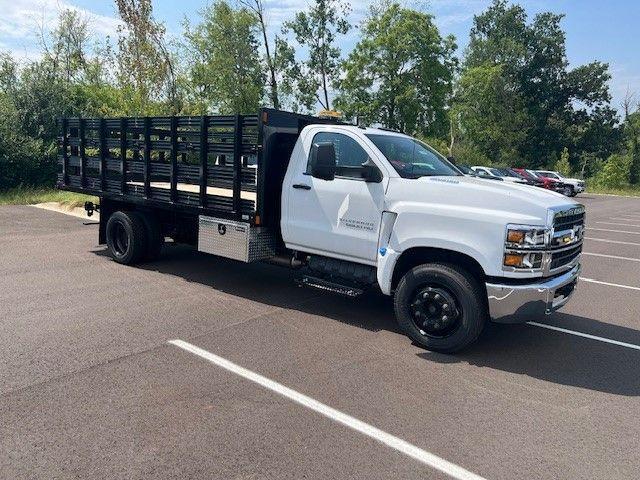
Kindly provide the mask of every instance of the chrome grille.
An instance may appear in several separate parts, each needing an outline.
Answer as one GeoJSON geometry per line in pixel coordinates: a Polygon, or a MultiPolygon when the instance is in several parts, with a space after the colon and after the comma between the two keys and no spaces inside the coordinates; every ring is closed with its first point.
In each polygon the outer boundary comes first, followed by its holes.
{"type": "Polygon", "coordinates": [[[551,242],[550,258],[548,261],[548,271],[553,272],[576,263],[582,251],[585,217],[585,208],[581,205],[573,207],[556,212],[553,219],[553,236],[551,242]]]}
{"type": "Polygon", "coordinates": [[[558,251],[553,252],[551,256],[550,270],[553,270],[559,268],[572,262],[575,258],[579,256],[582,250],[582,242],[579,245],[558,251]]]}
{"type": "Polygon", "coordinates": [[[570,230],[576,226],[584,224],[585,212],[584,207],[580,206],[567,210],[561,211],[555,214],[554,218],[553,227],[556,232],[570,230]]]}

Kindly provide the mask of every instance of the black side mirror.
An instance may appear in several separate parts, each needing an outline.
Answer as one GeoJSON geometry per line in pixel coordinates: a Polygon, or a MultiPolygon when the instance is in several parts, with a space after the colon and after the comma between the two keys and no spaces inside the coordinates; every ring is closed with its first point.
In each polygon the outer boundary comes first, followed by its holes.
{"type": "Polygon", "coordinates": [[[380,170],[370,158],[362,164],[362,177],[366,182],[377,183],[382,182],[383,178],[382,172],[380,170]]]}
{"type": "Polygon", "coordinates": [[[334,145],[330,142],[325,142],[321,143],[313,143],[311,151],[311,158],[309,164],[308,173],[314,176],[312,177],[330,181],[334,180],[336,172],[336,158],[334,145]]]}

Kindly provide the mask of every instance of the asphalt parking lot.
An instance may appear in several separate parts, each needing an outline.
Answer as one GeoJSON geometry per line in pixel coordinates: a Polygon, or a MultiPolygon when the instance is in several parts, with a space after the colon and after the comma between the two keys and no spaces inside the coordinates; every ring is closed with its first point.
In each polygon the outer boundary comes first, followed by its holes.
{"type": "Polygon", "coordinates": [[[539,320],[539,325],[489,326],[475,346],[456,356],[436,354],[418,348],[396,329],[390,300],[373,294],[352,300],[294,286],[292,272],[267,265],[242,265],[177,247],[168,247],[162,260],[136,268],[123,267],[110,260],[97,242],[97,226],[86,220],[28,207],[0,207],[0,478],[205,478],[209,479],[448,478],[527,479],[639,478],[640,470],[640,199],[585,194],[577,198],[588,207],[582,278],[573,300],[560,312],[539,320]],[[170,340],[180,340],[203,350],[200,356],[185,349],[170,340]]]}

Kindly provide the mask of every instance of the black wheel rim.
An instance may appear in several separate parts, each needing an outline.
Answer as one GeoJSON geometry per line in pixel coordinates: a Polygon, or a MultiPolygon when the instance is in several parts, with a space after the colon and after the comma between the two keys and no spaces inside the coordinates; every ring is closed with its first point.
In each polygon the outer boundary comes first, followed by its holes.
{"type": "Polygon", "coordinates": [[[129,238],[125,228],[123,224],[118,221],[114,226],[112,237],[112,242],[116,255],[120,256],[124,256],[128,250],[129,244],[129,238]]]}
{"type": "Polygon", "coordinates": [[[449,336],[456,332],[461,325],[462,311],[454,295],[445,287],[438,285],[425,285],[415,290],[410,303],[410,308],[412,321],[422,336],[436,338],[444,338],[449,336]]]}

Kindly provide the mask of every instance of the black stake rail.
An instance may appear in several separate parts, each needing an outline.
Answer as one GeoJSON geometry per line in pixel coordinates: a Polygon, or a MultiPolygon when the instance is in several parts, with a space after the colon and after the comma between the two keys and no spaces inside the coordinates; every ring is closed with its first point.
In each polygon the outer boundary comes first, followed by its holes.
{"type": "Polygon", "coordinates": [[[85,120],[80,118],[79,123],[79,145],[80,167],[80,186],[84,188],[86,184],[86,153],[85,144],[86,140],[85,133],[85,120]]]}
{"type": "Polygon", "coordinates": [[[199,190],[200,207],[207,207],[207,189],[208,183],[207,179],[208,169],[208,119],[206,116],[202,116],[200,120],[200,143],[199,147],[200,159],[199,190]]]}
{"type": "MultiPolygon", "coordinates": [[[[241,188],[242,166],[242,160],[241,156],[242,146],[242,133],[235,135],[234,139],[233,158],[233,163],[234,167],[233,174],[233,206],[234,212],[239,212],[241,209],[241,188]]],[[[242,116],[236,114],[234,122],[234,132],[242,132],[242,116]]]]}
{"type": "Polygon", "coordinates": [[[121,177],[120,194],[125,195],[127,191],[127,180],[126,176],[127,166],[127,118],[120,118],[120,171],[121,177]]]}
{"type": "Polygon", "coordinates": [[[170,189],[170,201],[173,203],[177,201],[178,164],[178,148],[177,125],[177,118],[172,116],[170,128],[171,150],[171,156],[170,154],[171,162],[170,189]]]}
{"type": "Polygon", "coordinates": [[[143,166],[144,198],[150,198],[151,195],[150,190],[150,176],[151,148],[151,138],[150,134],[151,126],[151,120],[148,116],[144,118],[143,136],[144,140],[143,161],[143,166]]]}
{"type": "Polygon", "coordinates": [[[243,198],[242,191],[257,193],[258,118],[254,116],[254,122],[245,122],[246,116],[216,116],[177,117],[107,118],[63,118],[59,123],[61,129],[59,162],[62,170],[58,177],[58,188],[104,197],[117,198],[135,203],[166,204],[194,208],[227,218],[253,221],[257,208],[256,201],[243,198]],[[242,164],[243,155],[248,158],[254,156],[252,166],[242,164]],[[212,195],[210,187],[221,189],[212,195]]]}
{"type": "Polygon", "coordinates": [[[106,183],[107,163],[108,152],[106,144],[106,122],[103,117],[100,121],[99,141],[100,143],[99,151],[100,153],[100,165],[99,169],[100,181],[100,189],[105,191],[106,187],[106,183]]]}
{"type": "Polygon", "coordinates": [[[61,127],[58,188],[139,205],[145,205],[193,214],[202,214],[244,221],[277,228],[280,214],[281,181],[288,156],[301,130],[307,125],[337,121],[264,108],[255,115],[146,117],[112,118],[63,118],[59,123],[61,127]],[[255,195],[255,199],[242,193],[255,195]]]}

